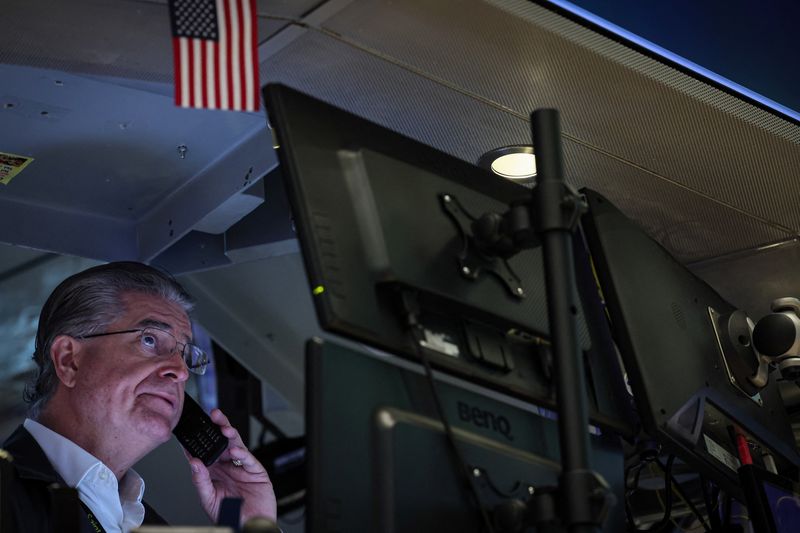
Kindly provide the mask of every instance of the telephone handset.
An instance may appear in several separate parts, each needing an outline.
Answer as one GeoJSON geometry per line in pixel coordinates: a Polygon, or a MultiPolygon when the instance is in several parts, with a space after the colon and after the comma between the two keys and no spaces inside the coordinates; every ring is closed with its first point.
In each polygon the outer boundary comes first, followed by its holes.
{"type": "Polygon", "coordinates": [[[193,456],[201,459],[206,466],[213,464],[225,450],[228,445],[228,438],[222,434],[218,425],[214,423],[197,402],[189,394],[184,394],[183,410],[179,421],[173,432],[180,444],[193,456]]]}

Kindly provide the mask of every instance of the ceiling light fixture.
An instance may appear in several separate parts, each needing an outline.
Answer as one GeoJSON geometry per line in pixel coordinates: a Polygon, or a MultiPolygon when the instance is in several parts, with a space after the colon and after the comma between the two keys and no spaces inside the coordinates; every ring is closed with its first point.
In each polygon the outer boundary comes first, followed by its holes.
{"type": "Polygon", "coordinates": [[[533,182],[536,175],[536,164],[532,146],[528,145],[515,145],[494,149],[484,154],[479,160],[478,164],[483,167],[504,178],[523,183],[533,182]]]}

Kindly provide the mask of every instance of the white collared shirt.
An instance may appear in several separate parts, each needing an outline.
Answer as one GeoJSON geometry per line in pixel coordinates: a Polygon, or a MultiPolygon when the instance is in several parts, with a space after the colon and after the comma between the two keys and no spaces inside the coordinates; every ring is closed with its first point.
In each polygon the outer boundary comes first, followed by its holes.
{"type": "Polygon", "coordinates": [[[144,481],[133,469],[128,470],[119,484],[113,472],[98,459],[68,439],[37,422],[31,419],[26,419],[23,425],[38,443],[56,471],[64,480],[69,487],[77,488],[80,499],[93,513],[107,533],[126,533],[142,524],[145,512],[142,502],[144,491],[144,481]]]}

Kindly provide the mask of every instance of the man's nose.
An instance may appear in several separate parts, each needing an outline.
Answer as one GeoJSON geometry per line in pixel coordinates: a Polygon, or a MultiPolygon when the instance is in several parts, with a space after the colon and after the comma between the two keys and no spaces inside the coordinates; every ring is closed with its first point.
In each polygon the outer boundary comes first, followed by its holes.
{"type": "Polygon", "coordinates": [[[159,376],[178,382],[183,382],[188,380],[189,374],[188,368],[183,358],[181,351],[175,350],[171,355],[164,358],[163,363],[159,370],[159,376]]]}

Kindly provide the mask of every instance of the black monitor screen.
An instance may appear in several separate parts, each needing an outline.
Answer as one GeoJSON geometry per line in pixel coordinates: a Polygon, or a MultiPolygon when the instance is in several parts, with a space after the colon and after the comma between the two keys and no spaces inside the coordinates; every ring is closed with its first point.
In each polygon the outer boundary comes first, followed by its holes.
{"type": "MultiPolygon", "coordinates": [[[[470,239],[472,220],[486,213],[503,213],[511,202],[528,198],[530,191],[526,188],[301,93],[279,85],[268,85],[264,92],[271,122],[278,134],[280,160],[321,327],[413,359],[423,349],[435,367],[554,409],[553,363],[550,349],[544,270],[541,248],[527,249],[505,260],[476,252],[470,239]],[[409,310],[421,326],[418,339],[408,333],[409,310]]],[[[594,422],[628,434],[631,426],[625,407],[624,388],[613,347],[591,334],[585,301],[579,310],[579,343],[589,358],[589,405],[594,422]]]]}
{"type": "Polygon", "coordinates": [[[787,490],[774,484],[765,482],[763,486],[769,506],[775,525],[777,533],[786,533],[795,532],[800,526],[800,495],[795,492],[787,490]]]}
{"type": "Polygon", "coordinates": [[[590,210],[582,223],[609,312],[613,333],[625,364],[643,426],[665,446],[715,481],[729,493],[741,497],[737,474],[740,463],[731,430],[742,432],[759,452],[753,457],[757,462],[765,452],[770,454],[781,472],[793,472],[799,463],[793,435],[775,380],[757,394],[741,390],[746,385],[733,379],[729,367],[737,361],[724,358],[713,319],[736,311],[733,306],[676,260],[662,247],[600,194],[586,190],[590,210]]]}
{"type": "MultiPolygon", "coordinates": [[[[362,348],[358,351],[336,343],[309,341],[306,360],[306,419],[309,469],[308,532],[356,531],[481,532],[481,520],[457,473],[424,371],[418,364],[362,348]]],[[[510,498],[526,500],[531,491],[555,485],[560,469],[557,425],[549,411],[442,374],[437,379],[437,391],[469,470],[479,469],[476,483],[483,506],[489,510],[510,498]]],[[[618,437],[594,429],[590,437],[592,466],[606,479],[619,502],[623,491],[623,455],[618,437]]],[[[624,531],[624,507],[616,504],[605,524],[606,531],[624,531]]]]}
{"type": "Polygon", "coordinates": [[[739,475],[744,491],[748,514],[754,533],[787,533],[797,531],[800,524],[800,487],[797,482],[754,465],[745,465],[740,470],[739,475]]]}

